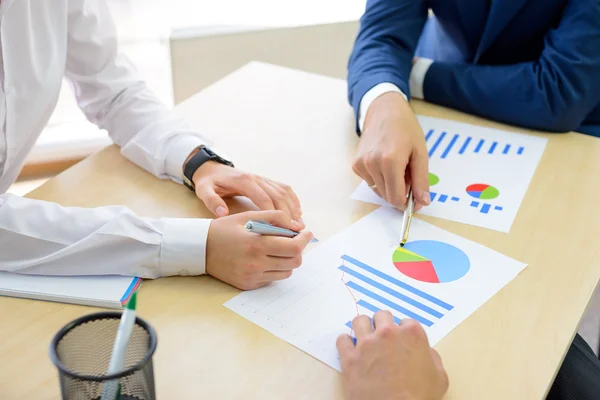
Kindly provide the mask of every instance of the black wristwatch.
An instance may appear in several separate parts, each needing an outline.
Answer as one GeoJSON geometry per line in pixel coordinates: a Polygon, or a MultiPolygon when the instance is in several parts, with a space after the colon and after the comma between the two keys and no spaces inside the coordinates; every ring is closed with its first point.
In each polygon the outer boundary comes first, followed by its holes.
{"type": "Polygon", "coordinates": [[[206,147],[200,147],[196,154],[189,159],[185,165],[183,171],[183,181],[185,186],[191,190],[195,192],[195,186],[193,182],[192,178],[197,169],[201,167],[205,163],[209,161],[214,161],[231,167],[235,167],[233,163],[221,157],[208,148],[206,147]]]}

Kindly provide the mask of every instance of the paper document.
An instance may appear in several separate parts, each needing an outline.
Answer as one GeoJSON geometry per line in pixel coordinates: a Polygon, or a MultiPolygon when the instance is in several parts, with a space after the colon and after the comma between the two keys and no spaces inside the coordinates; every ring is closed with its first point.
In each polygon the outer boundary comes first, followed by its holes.
{"type": "MultiPolygon", "coordinates": [[[[423,214],[491,229],[503,232],[509,232],[546,146],[547,139],[492,129],[430,117],[418,116],[419,121],[424,130],[429,154],[431,205],[418,211],[423,214]]],[[[353,199],[391,207],[388,203],[372,191],[363,180],[352,196],[353,199]]]]}
{"type": "Polygon", "coordinates": [[[224,304],[228,308],[336,369],[340,370],[340,361],[335,345],[337,336],[342,333],[353,334],[349,324],[358,313],[372,316],[378,309],[390,310],[397,321],[407,317],[420,321],[433,346],[522,271],[526,265],[487,248],[450,233],[418,219],[412,222],[409,242],[402,248],[398,247],[402,213],[392,208],[380,208],[306,254],[302,265],[290,278],[253,291],[244,292],[224,304]]]}

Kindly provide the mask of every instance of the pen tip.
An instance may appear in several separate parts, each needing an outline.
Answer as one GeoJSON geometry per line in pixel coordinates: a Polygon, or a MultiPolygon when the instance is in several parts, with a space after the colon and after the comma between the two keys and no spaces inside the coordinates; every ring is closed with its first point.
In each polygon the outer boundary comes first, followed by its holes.
{"type": "Polygon", "coordinates": [[[403,242],[401,242],[400,245],[400,247],[404,247],[405,243],[403,242]]]}

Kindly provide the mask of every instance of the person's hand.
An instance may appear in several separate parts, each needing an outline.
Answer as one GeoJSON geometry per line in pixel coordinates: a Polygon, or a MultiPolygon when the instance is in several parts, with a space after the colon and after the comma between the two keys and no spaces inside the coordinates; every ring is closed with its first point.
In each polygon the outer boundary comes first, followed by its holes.
{"type": "Polygon", "coordinates": [[[280,210],[293,219],[301,224],[301,229],[305,227],[301,219],[302,213],[300,203],[295,193],[289,186],[218,163],[210,160],[198,168],[192,177],[198,198],[203,201],[207,208],[218,217],[229,215],[229,210],[223,198],[235,196],[246,196],[262,210],[280,210]]]}
{"type": "Polygon", "coordinates": [[[347,398],[351,400],[376,399],[380,400],[395,399],[424,400],[440,400],[449,387],[448,378],[439,355],[434,349],[430,348],[426,334],[418,322],[408,319],[402,320],[399,325],[395,325],[392,314],[388,311],[378,311],[374,316],[374,329],[369,318],[363,314],[354,319],[352,325],[356,335],[357,342],[356,347],[349,335],[341,335],[336,342],[341,359],[343,380],[347,398]]]}
{"type": "Polygon", "coordinates": [[[259,211],[255,212],[247,212],[216,219],[210,225],[207,241],[206,256],[206,272],[216,278],[242,290],[251,290],[265,285],[273,281],[282,280],[290,277],[293,270],[302,264],[302,252],[313,237],[312,232],[303,232],[294,238],[261,235],[246,231],[245,224],[248,220],[261,220],[276,226],[293,230],[300,230],[301,226],[298,222],[292,221],[290,217],[282,211],[259,211]]]}
{"type": "Polygon", "coordinates": [[[428,176],[428,155],[425,138],[422,130],[411,107],[401,94],[393,92],[380,95],[370,106],[367,113],[363,130],[353,165],[354,172],[366,181],[369,186],[379,195],[396,208],[404,210],[407,200],[407,187],[412,184],[413,193],[416,209],[430,204],[430,200],[428,176]]]}

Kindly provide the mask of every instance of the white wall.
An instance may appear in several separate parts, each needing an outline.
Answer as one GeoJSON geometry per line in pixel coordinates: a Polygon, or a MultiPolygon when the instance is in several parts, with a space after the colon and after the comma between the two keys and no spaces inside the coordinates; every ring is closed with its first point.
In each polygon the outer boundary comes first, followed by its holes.
{"type": "Polygon", "coordinates": [[[342,22],[330,24],[284,28],[263,29],[239,27],[220,28],[226,32],[207,34],[200,30],[188,30],[176,32],[171,38],[170,46],[171,52],[171,68],[173,76],[173,91],[175,103],[180,102],[205,87],[251,61],[255,60],[290,67],[320,74],[345,79],[348,60],[358,28],[358,22],[342,22]]]}

